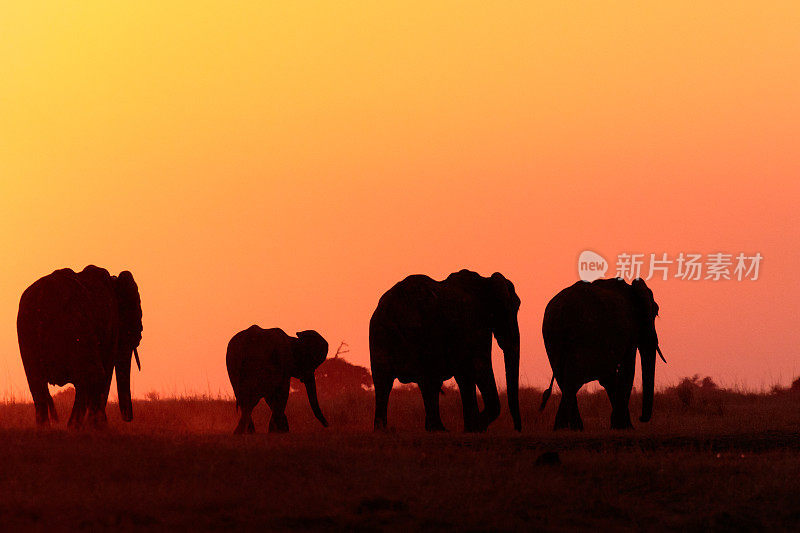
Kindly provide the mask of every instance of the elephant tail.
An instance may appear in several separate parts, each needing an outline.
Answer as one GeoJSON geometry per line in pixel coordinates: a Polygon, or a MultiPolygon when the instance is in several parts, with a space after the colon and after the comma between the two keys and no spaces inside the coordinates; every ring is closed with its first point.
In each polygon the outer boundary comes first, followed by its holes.
{"type": "Polygon", "coordinates": [[[46,398],[48,409],[50,417],[54,422],[58,422],[58,417],[57,413],[52,396],[50,395],[49,390],[46,398]]]}
{"type": "Polygon", "coordinates": [[[545,390],[542,396],[542,401],[539,410],[542,411],[544,410],[548,400],[552,392],[553,385],[554,381],[554,373],[553,376],[549,385],[549,389],[545,390]]]}

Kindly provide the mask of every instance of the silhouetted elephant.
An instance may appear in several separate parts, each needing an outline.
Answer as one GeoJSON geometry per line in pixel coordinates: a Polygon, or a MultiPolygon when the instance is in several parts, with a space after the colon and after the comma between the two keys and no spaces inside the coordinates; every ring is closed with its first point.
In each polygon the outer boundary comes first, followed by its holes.
{"type": "Polygon", "coordinates": [[[382,296],[371,318],[369,336],[371,367],[376,400],[374,429],[384,429],[387,424],[388,401],[395,377],[404,383],[415,382],[419,385],[425,408],[425,426],[428,431],[444,430],[439,411],[439,394],[443,381],[455,377],[461,396],[465,431],[484,431],[500,414],[500,404],[491,361],[492,333],[504,353],[509,408],[517,431],[521,430],[518,394],[519,382],[520,337],[517,317],[520,301],[511,282],[498,272],[486,279],[473,271],[463,270],[448,276],[444,281],[436,281],[424,275],[412,275],[397,284],[382,296]],[[475,385],[480,389],[485,409],[479,413],[475,385]]]}
{"type": "Polygon", "coordinates": [[[90,419],[97,428],[107,423],[105,411],[112,375],[116,371],[120,412],[126,422],[133,417],[130,384],[131,360],[132,353],[140,369],[137,348],[141,340],[142,312],[138,288],[130,272],[124,271],[112,277],[107,270],[91,265],[79,273],[66,269],[57,270],[33,283],[22,295],[17,320],[17,327],[20,352],[35,407],[37,425],[48,425],[48,409],[54,421],[58,420],[53,401],[48,389],[48,383],[62,386],[71,382],[75,387],[75,398],[68,426],[75,428],[81,425],[88,409],[90,419]]]}
{"type": "Polygon", "coordinates": [[[576,394],[583,384],[596,380],[604,387],[612,404],[611,427],[617,429],[632,428],[628,406],[635,372],[637,348],[641,356],[643,389],[641,422],[647,422],[651,419],[653,405],[655,361],[656,353],[665,361],[659,347],[655,321],[659,309],[651,291],[643,280],[636,278],[631,285],[620,279],[603,279],[590,282],[580,281],[558,293],[548,304],[545,310],[542,331],[546,350],[553,372],[550,386],[544,393],[540,409],[543,410],[552,390],[553,379],[557,381],[562,394],[556,417],[554,429],[565,428],[582,429],[583,425],[578,410],[576,394]]]}
{"type": "Polygon", "coordinates": [[[267,329],[255,325],[234,335],[228,345],[226,359],[228,374],[235,394],[237,407],[241,409],[241,418],[235,430],[236,434],[256,431],[250,414],[262,397],[271,409],[269,432],[285,432],[289,430],[285,409],[289,394],[291,376],[297,378],[304,384],[313,413],[325,428],[328,424],[320,409],[317,396],[315,377],[315,369],[325,361],[328,351],[328,343],[320,334],[312,330],[297,332],[297,338],[291,337],[279,328],[267,329]]]}

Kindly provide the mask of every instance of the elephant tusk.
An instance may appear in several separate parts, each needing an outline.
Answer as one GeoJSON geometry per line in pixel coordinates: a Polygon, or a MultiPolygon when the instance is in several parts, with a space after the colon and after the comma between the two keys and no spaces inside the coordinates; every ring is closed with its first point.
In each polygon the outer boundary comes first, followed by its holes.
{"type": "Polygon", "coordinates": [[[135,347],[133,350],[133,351],[135,358],[136,363],[139,371],[141,371],[141,366],[137,348],[135,347]]]}
{"type": "Polygon", "coordinates": [[[662,353],[659,346],[657,346],[656,349],[658,354],[664,363],[668,363],[667,362],[662,353]]]}

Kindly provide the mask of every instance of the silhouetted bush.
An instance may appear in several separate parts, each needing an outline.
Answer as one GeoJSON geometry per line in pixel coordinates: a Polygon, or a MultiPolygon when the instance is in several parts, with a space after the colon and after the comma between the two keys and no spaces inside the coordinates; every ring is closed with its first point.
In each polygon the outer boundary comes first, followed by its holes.
{"type": "Polygon", "coordinates": [[[699,375],[695,374],[694,376],[684,378],[678,385],[665,389],[664,394],[668,396],[673,396],[677,398],[684,411],[694,410],[704,414],[723,416],[725,411],[725,403],[724,399],[727,392],[719,387],[711,378],[707,376],[701,379],[699,375]]]}
{"type": "Polygon", "coordinates": [[[800,378],[795,378],[789,387],[783,387],[779,384],[775,385],[771,388],[771,393],[775,395],[791,394],[795,395],[800,393],[800,378]]]}
{"type": "MultiPolygon", "coordinates": [[[[350,363],[341,357],[332,357],[323,362],[315,371],[317,391],[321,398],[329,398],[340,395],[371,390],[373,384],[371,373],[367,368],[350,363]]],[[[305,394],[305,390],[298,380],[293,379],[291,383],[292,392],[300,392],[305,394]]]]}
{"type": "Polygon", "coordinates": [[[327,394],[332,395],[357,391],[368,390],[372,388],[373,384],[371,373],[368,369],[362,366],[352,364],[340,357],[334,357],[326,360],[316,371],[316,377],[318,390],[322,394],[327,394]]]}

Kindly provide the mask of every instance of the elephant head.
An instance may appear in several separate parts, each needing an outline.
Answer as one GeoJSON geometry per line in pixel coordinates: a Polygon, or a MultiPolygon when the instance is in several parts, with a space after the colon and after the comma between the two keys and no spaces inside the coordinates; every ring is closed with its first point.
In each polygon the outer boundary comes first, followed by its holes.
{"type": "Polygon", "coordinates": [[[305,386],[310,405],[315,416],[325,428],[329,426],[320,408],[317,396],[315,376],[315,371],[326,359],[329,347],[327,341],[317,332],[312,329],[295,333],[297,337],[294,348],[294,370],[292,375],[300,380],[305,386]]]}
{"type": "Polygon", "coordinates": [[[654,299],[653,293],[642,279],[638,278],[632,282],[632,287],[638,323],[638,330],[637,334],[638,340],[637,346],[640,354],[642,367],[642,385],[643,389],[641,422],[646,422],[650,420],[652,413],[654,394],[654,378],[656,358],[656,353],[666,362],[660,349],[655,324],[655,319],[658,314],[659,308],[654,299]]]}
{"type": "Polygon", "coordinates": [[[519,407],[519,373],[520,351],[520,335],[518,321],[518,312],[521,302],[515,291],[513,283],[499,273],[494,273],[488,280],[489,287],[488,294],[491,328],[499,346],[503,351],[504,355],[508,404],[516,431],[521,431],[521,419],[519,407]]]}
{"type": "Polygon", "coordinates": [[[132,355],[136,358],[137,368],[141,369],[137,348],[141,340],[142,324],[142,311],[140,297],[137,285],[129,271],[123,271],[114,280],[114,286],[117,299],[119,318],[119,326],[117,350],[114,363],[118,390],[119,406],[124,421],[132,420],[132,406],[130,384],[131,360],[132,355]]]}

